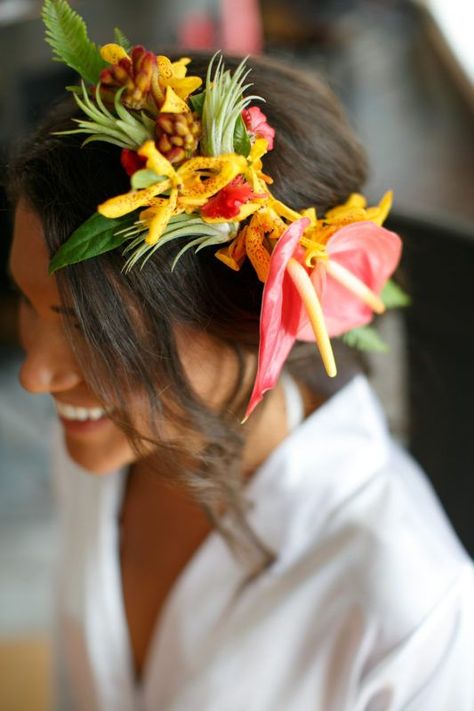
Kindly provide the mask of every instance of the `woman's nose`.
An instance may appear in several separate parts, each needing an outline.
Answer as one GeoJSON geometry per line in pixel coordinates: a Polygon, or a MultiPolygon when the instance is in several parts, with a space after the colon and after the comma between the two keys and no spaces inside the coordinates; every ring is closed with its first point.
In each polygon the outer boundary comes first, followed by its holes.
{"type": "Polygon", "coordinates": [[[23,388],[33,394],[42,393],[55,393],[69,390],[77,386],[82,379],[72,354],[66,346],[60,343],[53,337],[49,337],[45,334],[34,339],[34,341],[29,343],[26,349],[25,358],[21,366],[19,374],[19,381],[23,388]]]}

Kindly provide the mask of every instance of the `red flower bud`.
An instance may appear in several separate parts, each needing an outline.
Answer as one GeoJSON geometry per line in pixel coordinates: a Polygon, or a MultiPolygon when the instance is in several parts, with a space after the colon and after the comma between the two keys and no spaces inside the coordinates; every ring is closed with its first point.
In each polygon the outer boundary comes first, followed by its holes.
{"type": "Polygon", "coordinates": [[[123,148],[121,154],[121,164],[124,169],[129,176],[131,176],[137,171],[145,167],[147,159],[143,156],[139,156],[137,152],[131,149],[123,148]]]}

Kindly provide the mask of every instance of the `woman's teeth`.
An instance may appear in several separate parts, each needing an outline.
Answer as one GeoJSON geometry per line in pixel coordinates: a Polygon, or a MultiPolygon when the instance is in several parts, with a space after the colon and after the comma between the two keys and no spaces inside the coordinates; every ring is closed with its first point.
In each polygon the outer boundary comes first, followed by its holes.
{"type": "Polygon", "coordinates": [[[107,411],[104,409],[99,407],[91,408],[77,407],[67,404],[61,403],[56,401],[57,413],[62,417],[69,420],[77,420],[81,421],[92,420],[98,420],[107,415],[107,411]]]}

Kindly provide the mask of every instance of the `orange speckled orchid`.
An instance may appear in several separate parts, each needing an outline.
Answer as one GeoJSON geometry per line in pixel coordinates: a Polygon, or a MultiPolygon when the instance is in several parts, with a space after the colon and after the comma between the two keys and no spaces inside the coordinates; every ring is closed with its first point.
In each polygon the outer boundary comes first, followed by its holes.
{"type": "Polygon", "coordinates": [[[262,110],[252,103],[261,97],[245,95],[248,72],[244,60],[233,73],[226,70],[219,54],[211,60],[203,88],[200,77],[186,75],[190,59],[184,58],[174,62],[139,45],[132,47],[118,29],[115,42],[98,47],[89,41],[82,19],[62,0],[44,0],[43,13],[48,39],[56,55],[82,76],[82,85],[73,89],[74,97],[85,118],[76,120],[77,128],[64,133],[84,133],[89,141],[105,141],[122,148],[121,165],[130,177],[130,190],[100,203],[95,214],[78,228],[51,259],[50,272],[121,247],[126,258],[124,270],[145,264],[162,245],[178,238],[183,243],[170,267],[174,269],[185,250],[214,246],[217,259],[237,273],[247,258],[263,287],[258,370],[246,417],[250,415],[267,390],[274,386],[295,340],[315,341],[329,377],[337,373],[330,339],[363,327],[385,308],[382,291],[400,260],[401,242],[397,235],[381,227],[391,207],[392,193],[386,193],[378,205],[369,208],[363,195],[354,194],[319,218],[313,206],[299,212],[277,199],[270,190],[272,178],[263,171],[263,158],[273,148],[275,133],[262,110]],[[64,36],[76,27],[77,44],[72,47],[64,44],[64,36]]]}

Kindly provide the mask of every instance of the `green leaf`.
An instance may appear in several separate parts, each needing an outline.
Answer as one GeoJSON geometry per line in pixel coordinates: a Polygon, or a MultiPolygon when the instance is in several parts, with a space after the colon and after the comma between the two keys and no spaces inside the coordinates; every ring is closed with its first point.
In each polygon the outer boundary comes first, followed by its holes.
{"type": "Polygon", "coordinates": [[[239,115],[236,121],[235,125],[233,141],[234,145],[234,151],[239,154],[245,156],[243,157],[248,157],[251,147],[250,139],[247,132],[245,124],[241,115],[239,115]]]}
{"type": "Polygon", "coordinates": [[[131,43],[121,29],[115,26],[114,31],[114,36],[116,44],[120,46],[128,53],[132,47],[131,43]]]}
{"type": "Polygon", "coordinates": [[[202,114],[205,97],[205,91],[200,92],[200,93],[193,95],[188,98],[189,103],[191,104],[192,110],[196,112],[201,116],[202,114]]]}
{"type": "Polygon", "coordinates": [[[381,338],[378,333],[374,328],[367,326],[364,326],[355,328],[341,336],[342,341],[348,345],[362,351],[367,351],[384,352],[388,351],[388,346],[381,338]]]}
{"type": "Polygon", "coordinates": [[[83,19],[73,10],[65,0],[44,0],[42,11],[42,18],[46,28],[46,41],[53,49],[54,60],[63,62],[81,75],[89,83],[96,84],[99,80],[101,70],[107,66],[100,54],[99,47],[88,38],[86,26],[83,19]]]}
{"type": "Polygon", "coordinates": [[[380,296],[384,304],[389,309],[409,306],[411,302],[409,295],[398,285],[394,281],[388,280],[383,288],[380,296]]]}
{"type": "Polygon", "coordinates": [[[146,169],[142,169],[137,171],[132,175],[131,182],[131,187],[135,190],[139,189],[146,188],[157,182],[163,181],[166,177],[157,175],[153,170],[146,169]]]}
{"type": "Polygon", "coordinates": [[[116,234],[117,230],[132,224],[136,218],[136,212],[116,219],[109,219],[96,212],[81,225],[58,250],[51,260],[48,273],[52,274],[63,267],[89,259],[114,249],[123,243],[123,237],[116,234]]]}

